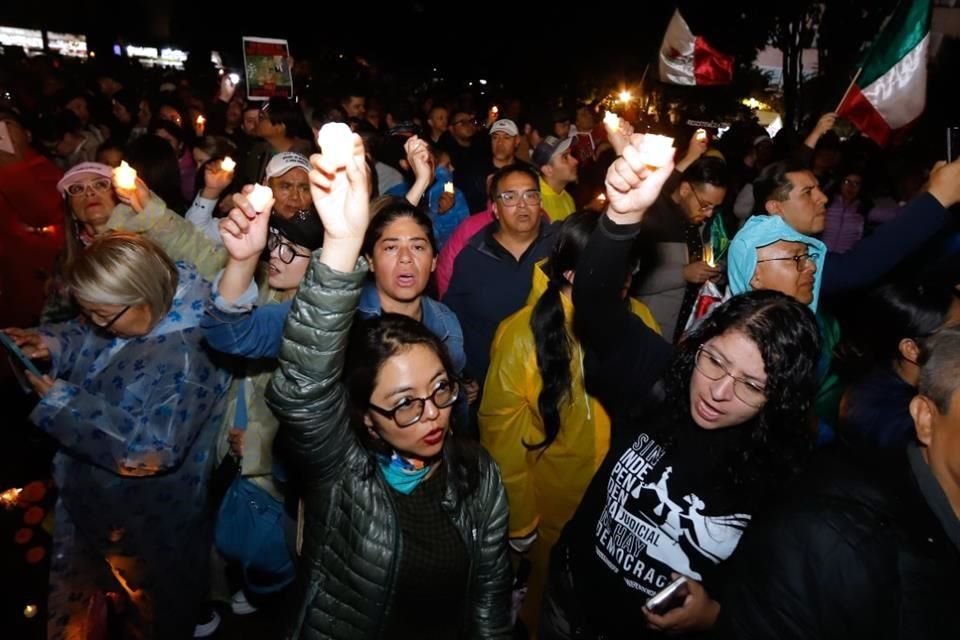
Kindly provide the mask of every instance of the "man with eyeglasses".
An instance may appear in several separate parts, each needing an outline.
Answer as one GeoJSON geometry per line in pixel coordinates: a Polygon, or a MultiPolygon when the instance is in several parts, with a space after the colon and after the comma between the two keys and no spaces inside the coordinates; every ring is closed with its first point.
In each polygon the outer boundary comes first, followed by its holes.
{"type": "MultiPolygon", "coordinates": [[[[823,295],[828,296],[868,285],[878,280],[932,238],[945,226],[949,218],[948,208],[960,201],[960,159],[948,164],[935,166],[928,180],[926,192],[914,198],[894,220],[882,226],[842,254],[829,252],[820,272],[823,295]]],[[[767,167],[754,184],[757,207],[761,215],[779,216],[796,231],[807,236],[819,236],[825,229],[827,200],[814,173],[804,164],[793,162],[778,162],[767,167]]]]}
{"type": "Polygon", "coordinates": [[[454,170],[454,184],[465,196],[471,213],[482,211],[486,208],[486,179],[491,160],[490,145],[486,135],[482,134],[474,113],[463,109],[456,109],[451,112],[449,128],[450,136],[446,138],[443,150],[449,154],[454,170]]]}
{"type": "Polygon", "coordinates": [[[0,326],[33,326],[37,322],[46,294],[45,285],[53,270],[56,257],[62,248],[64,237],[63,220],[64,202],[57,189],[57,184],[64,174],[57,166],[31,148],[31,135],[19,111],[0,105],[0,127],[3,131],[0,142],[0,326]]]}
{"type": "Polygon", "coordinates": [[[832,367],[834,348],[840,339],[840,326],[835,318],[818,307],[822,293],[822,277],[827,251],[826,246],[818,239],[799,233],[778,216],[753,216],[732,240],[728,252],[727,274],[731,294],[736,295],[753,290],[772,290],[781,292],[807,305],[815,312],[821,340],[821,353],[818,365],[818,389],[812,412],[818,419],[817,441],[820,445],[833,441],[843,387],[837,373],[832,367]]]}
{"type": "Polygon", "coordinates": [[[651,210],[645,223],[646,246],[637,281],[637,291],[641,299],[650,309],[668,339],[676,339],[682,331],[695,303],[701,285],[707,281],[717,279],[722,272],[716,265],[706,262],[703,255],[704,229],[724,201],[729,180],[729,171],[724,161],[711,157],[702,157],[708,144],[693,135],[685,158],[680,161],[651,210]]]}
{"type": "Polygon", "coordinates": [[[456,257],[449,285],[443,300],[456,314],[462,326],[467,363],[466,372],[468,377],[483,383],[489,363],[491,343],[500,322],[523,306],[529,294],[534,264],[549,255],[555,239],[555,227],[545,222],[542,214],[538,175],[528,164],[514,164],[499,170],[492,176],[490,193],[493,204],[494,221],[472,237],[456,257]]]}

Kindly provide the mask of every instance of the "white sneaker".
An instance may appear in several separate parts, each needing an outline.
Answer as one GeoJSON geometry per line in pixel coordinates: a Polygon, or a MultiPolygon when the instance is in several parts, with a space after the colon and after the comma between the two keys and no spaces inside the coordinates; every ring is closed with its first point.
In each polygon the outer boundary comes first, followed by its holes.
{"type": "Polygon", "coordinates": [[[243,590],[242,589],[234,593],[231,599],[231,608],[234,614],[242,616],[251,614],[257,611],[257,607],[253,606],[247,599],[243,590]]]}
{"type": "Polygon", "coordinates": [[[193,638],[206,638],[214,634],[220,626],[221,618],[216,610],[212,607],[204,614],[210,616],[199,622],[195,626],[193,638]]]}

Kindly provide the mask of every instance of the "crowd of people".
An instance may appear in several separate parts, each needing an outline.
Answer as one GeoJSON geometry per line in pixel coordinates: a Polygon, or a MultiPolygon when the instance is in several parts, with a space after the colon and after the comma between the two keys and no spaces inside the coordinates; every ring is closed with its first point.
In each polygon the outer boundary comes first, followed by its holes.
{"type": "Polygon", "coordinates": [[[822,114],[804,138],[786,128],[772,140],[755,121],[736,122],[722,137],[691,127],[607,117],[597,103],[536,110],[516,99],[489,106],[436,94],[389,104],[371,86],[317,99],[248,101],[228,74],[208,93],[179,76],[120,78],[90,68],[75,78],[35,61],[28,81],[25,67],[0,76],[19,91],[0,108],[12,150],[0,150],[0,326],[44,375],[11,368],[37,400],[28,421],[58,442],[51,473],[57,492],[47,614],[49,639],[84,638],[98,602],[119,637],[171,639],[212,636],[226,607],[239,617],[282,601],[278,638],[539,638],[550,640],[680,636],[730,638],[954,638],[960,551],[960,245],[951,210],[960,202],[960,161],[908,168],[858,134],[841,141],[833,112],[822,114]],[[348,156],[318,146],[319,130],[342,122],[352,129],[348,156]],[[656,132],[673,135],[676,157],[652,164],[644,146],[656,132]],[[119,176],[122,162],[137,172],[132,185],[119,176]]]}

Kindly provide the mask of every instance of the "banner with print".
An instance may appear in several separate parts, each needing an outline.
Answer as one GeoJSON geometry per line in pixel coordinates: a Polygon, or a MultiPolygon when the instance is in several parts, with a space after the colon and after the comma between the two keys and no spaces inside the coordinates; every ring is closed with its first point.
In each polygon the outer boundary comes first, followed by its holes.
{"type": "Polygon", "coordinates": [[[267,100],[272,97],[293,98],[293,83],[288,42],[287,40],[255,37],[243,37],[244,65],[248,100],[267,100]]]}

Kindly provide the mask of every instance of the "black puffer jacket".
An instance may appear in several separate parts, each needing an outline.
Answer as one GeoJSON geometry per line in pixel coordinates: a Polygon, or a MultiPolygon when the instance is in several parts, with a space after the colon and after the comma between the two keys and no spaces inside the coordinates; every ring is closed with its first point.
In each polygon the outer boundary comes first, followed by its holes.
{"type": "Polygon", "coordinates": [[[861,461],[833,452],[822,456],[801,478],[794,493],[768,516],[754,519],[729,563],[730,572],[721,600],[722,606],[719,635],[725,638],[794,640],[909,639],[960,638],[957,607],[960,602],[960,550],[931,509],[903,452],[882,460],[861,461]]]}
{"type": "MultiPolygon", "coordinates": [[[[288,459],[299,468],[304,484],[305,521],[300,571],[295,593],[297,611],[288,638],[361,640],[380,637],[391,609],[402,544],[393,498],[369,451],[360,445],[350,425],[348,397],[340,380],[349,330],[359,299],[366,270],[362,265],[351,274],[337,273],[314,258],[288,316],[278,369],[267,392],[267,401],[280,421],[288,459]]],[[[479,487],[463,500],[449,484],[442,505],[463,537],[470,563],[463,631],[471,638],[509,638],[510,572],[506,539],[508,507],[498,470],[488,455],[482,454],[479,487]]]]}

